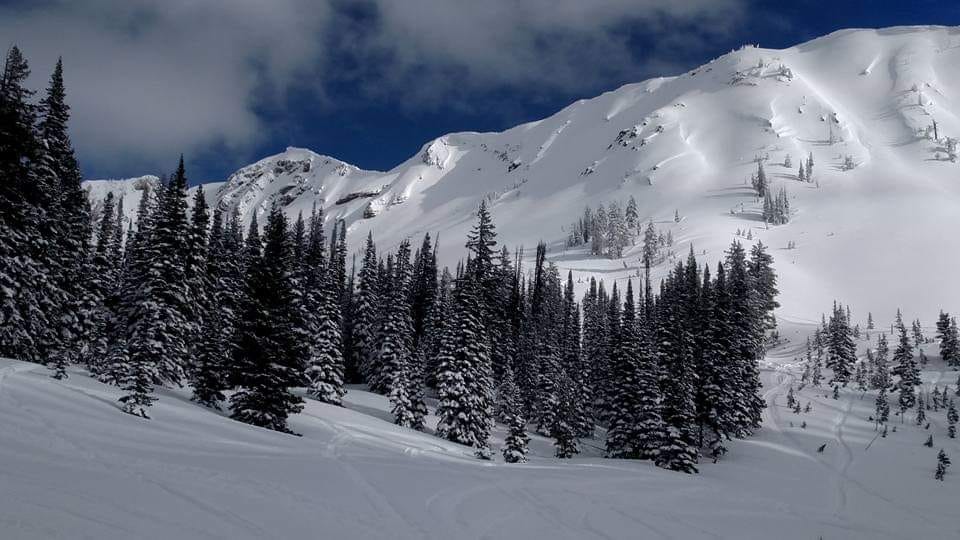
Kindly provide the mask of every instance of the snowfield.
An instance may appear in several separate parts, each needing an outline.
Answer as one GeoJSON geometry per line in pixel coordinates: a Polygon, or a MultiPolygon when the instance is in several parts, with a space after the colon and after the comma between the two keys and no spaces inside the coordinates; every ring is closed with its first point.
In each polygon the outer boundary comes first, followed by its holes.
{"type": "MultiPolygon", "coordinates": [[[[256,211],[261,219],[277,199],[292,218],[321,201],[327,211],[328,231],[334,219],[346,221],[350,251],[358,253],[371,229],[381,249],[393,250],[403,238],[439,232],[441,264],[455,266],[480,199],[488,200],[502,243],[512,249],[524,245],[529,256],[540,239],[549,242],[551,260],[586,283],[591,275],[621,282],[638,270],[639,245],[626,251],[622,260],[596,259],[583,249],[564,249],[570,227],[585,208],[636,197],[642,221],[653,219],[663,231],[672,230],[680,257],[693,245],[700,260],[714,266],[739,229],[771,246],[780,280],[781,317],[814,320],[837,298],[859,309],[890,318],[899,306],[907,319],[931,317],[938,309],[960,304],[960,290],[951,270],[960,264],[960,245],[942,232],[960,229],[960,162],[950,161],[949,139],[960,139],[960,28],[902,27],[879,30],[845,30],[784,50],[744,47],[681,75],[648,80],[575,103],[548,118],[496,133],[453,133],[426,143],[419,153],[387,172],[367,171],[305,149],[292,148],[236,171],[226,182],[204,186],[210,203],[238,209],[246,222],[256,211]],[[785,185],[793,212],[791,223],[766,229],[749,182],[758,158],[762,158],[773,192],[785,185]],[[797,177],[800,162],[813,153],[815,183],[801,183],[797,177]],[[683,218],[679,224],[672,222],[676,210],[683,218]],[[847,155],[856,168],[845,170],[847,155]]],[[[98,202],[114,184],[98,180],[90,184],[92,198],[98,202]]],[[[140,195],[131,191],[124,209],[132,218],[140,195]]],[[[665,275],[671,264],[655,267],[655,282],[665,275]]]]}
{"type": "MultiPolygon", "coordinates": [[[[160,390],[149,421],[119,412],[119,391],[74,370],[67,381],[54,381],[42,366],[0,359],[0,527],[4,538],[434,538],[438,539],[483,538],[739,538],[953,538],[960,534],[957,507],[960,496],[960,472],[950,470],[944,483],[932,479],[938,449],[960,458],[960,439],[947,439],[944,410],[929,413],[930,429],[914,425],[911,411],[903,424],[892,416],[888,437],[879,437],[872,421],[874,391],[863,395],[849,387],[834,401],[827,386],[796,392],[801,404],[811,403],[812,412],[796,414],[786,407],[785,396],[791,384],[798,388],[800,346],[794,341],[770,352],[762,375],[767,408],[763,427],[754,438],[733,443],[729,454],[719,463],[701,462],[699,476],[660,470],[650,463],[600,458],[603,438],[583,441],[584,453],[572,460],[553,459],[552,441],[534,434],[528,464],[505,464],[498,453],[492,463],[475,459],[471,449],[431,436],[437,418],[429,416],[427,434],[393,426],[387,398],[351,386],[343,408],[311,401],[289,424],[302,438],[245,425],[188,401],[189,390],[160,390]],[[934,448],[921,445],[932,433],[934,448]]],[[[956,382],[957,372],[943,369],[932,345],[926,346],[931,362],[923,374],[926,391],[956,382]]],[[[506,429],[498,425],[491,444],[498,450],[506,429]]],[[[810,327],[792,327],[787,333],[806,336],[810,327]]]]}
{"type": "MultiPolygon", "coordinates": [[[[900,539],[960,537],[960,439],[947,439],[945,411],[928,412],[929,428],[891,414],[888,436],[882,438],[871,420],[876,393],[844,388],[835,400],[828,385],[798,389],[805,341],[835,299],[853,308],[853,322],[865,329],[868,311],[883,332],[897,311],[930,327],[939,309],[959,310],[960,155],[960,29],[941,26],[842,31],[785,50],[741,48],[680,76],[653,79],[574,103],[551,117],[497,133],[459,133],[442,136],[390,171],[367,171],[309,150],[292,148],[236,171],[227,181],[203,186],[209,203],[239,211],[245,223],[278,201],[292,218],[322,201],[328,223],[344,220],[350,252],[357,253],[371,230],[381,252],[391,251],[405,238],[439,233],[441,267],[456,264],[479,202],[488,200],[502,246],[525,246],[528,260],[541,239],[562,276],[573,270],[578,301],[592,276],[621,285],[640,271],[641,240],[616,260],[590,255],[588,246],[565,247],[570,227],[585,208],[636,197],[640,218],[673,235],[677,257],[694,248],[698,261],[714,267],[733,239],[770,245],[780,286],[778,320],[785,343],[769,351],[763,365],[764,425],[754,438],[734,442],[720,463],[700,462],[700,475],[678,474],[643,462],[603,459],[603,433],[581,443],[582,454],[571,460],[555,460],[551,440],[534,434],[527,464],[505,464],[499,453],[506,429],[494,429],[492,463],[476,459],[471,449],[434,437],[434,415],[425,434],[393,426],[388,398],[351,386],[342,409],[307,399],[306,409],[289,420],[300,438],[245,425],[189,401],[190,389],[160,389],[149,421],[119,412],[120,391],[75,370],[66,381],[52,380],[44,367],[0,359],[0,538],[570,538],[900,539]],[[749,181],[761,160],[774,192],[784,185],[793,211],[789,224],[766,227],[749,181]],[[955,462],[944,483],[932,479],[941,447],[955,462]],[[800,182],[797,169],[813,154],[813,182],[800,182]],[[790,387],[809,412],[795,413],[785,405],[790,387]]],[[[143,188],[155,178],[87,182],[95,206],[109,190],[123,195],[125,214],[132,221],[143,188]]],[[[926,345],[925,391],[948,385],[955,399],[957,372],[946,368],[934,342],[926,345]]],[[[652,270],[656,283],[673,267],[666,261],[652,270]]],[[[869,342],[857,341],[861,359],[869,342]]]]}

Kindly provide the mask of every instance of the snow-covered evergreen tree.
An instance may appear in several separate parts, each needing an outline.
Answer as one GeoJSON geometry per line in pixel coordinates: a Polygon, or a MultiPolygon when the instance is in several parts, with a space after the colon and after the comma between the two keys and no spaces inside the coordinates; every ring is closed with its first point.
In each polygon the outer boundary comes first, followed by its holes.
{"type": "Polygon", "coordinates": [[[941,449],[938,454],[937,459],[937,466],[935,472],[935,479],[943,481],[946,473],[951,463],[951,461],[943,449],[941,449]]]}
{"type": "Polygon", "coordinates": [[[526,423],[523,416],[519,412],[515,412],[510,417],[508,421],[509,431],[504,443],[502,452],[505,462],[510,463],[523,463],[527,461],[528,445],[530,439],[526,432],[526,423]]]}
{"type": "Polygon", "coordinates": [[[292,326],[296,318],[294,298],[290,276],[294,264],[286,217],[276,204],[270,211],[262,243],[258,232],[256,218],[252,220],[244,251],[245,267],[245,295],[240,309],[231,380],[240,389],[230,397],[231,417],[242,422],[283,432],[290,432],[287,423],[288,415],[302,410],[302,399],[290,391],[303,382],[304,359],[298,356],[301,349],[295,342],[298,335],[292,326]]]}

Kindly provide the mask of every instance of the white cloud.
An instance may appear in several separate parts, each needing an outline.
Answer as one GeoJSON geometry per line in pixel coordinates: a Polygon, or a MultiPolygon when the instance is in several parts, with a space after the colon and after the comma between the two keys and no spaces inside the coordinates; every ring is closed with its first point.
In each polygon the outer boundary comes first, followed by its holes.
{"type": "Polygon", "coordinates": [[[674,46],[661,46],[638,56],[628,41],[628,29],[688,48],[698,48],[706,37],[724,34],[743,14],[742,0],[471,0],[54,0],[0,8],[0,34],[23,49],[34,71],[33,86],[42,89],[58,54],[64,57],[68,97],[73,109],[72,133],[82,160],[102,168],[138,173],[170,168],[178,153],[196,154],[219,147],[241,155],[269,137],[272,127],[259,110],[285,107],[284,98],[291,88],[308,89],[321,106],[337,106],[336,99],[354,100],[375,97],[412,109],[462,106],[480,92],[505,89],[530,96],[592,91],[611,81],[649,76],[651,66],[668,67],[674,46]],[[338,82],[340,95],[326,99],[324,91],[330,81],[338,82]],[[671,34],[677,26],[690,33],[682,37],[671,34]],[[342,85],[356,85],[345,97],[342,85]]]}
{"type": "Polygon", "coordinates": [[[58,54],[64,58],[68,98],[73,110],[72,132],[82,159],[137,167],[171,169],[179,152],[218,146],[241,152],[259,139],[265,127],[254,111],[255,99],[278,99],[303,70],[317,64],[323,52],[316,36],[329,16],[325,5],[304,1],[231,0],[198,2],[187,0],[72,2],[68,0],[27,7],[0,9],[0,35],[21,46],[31,63],[34,87],[43,88],[58,54]]]}

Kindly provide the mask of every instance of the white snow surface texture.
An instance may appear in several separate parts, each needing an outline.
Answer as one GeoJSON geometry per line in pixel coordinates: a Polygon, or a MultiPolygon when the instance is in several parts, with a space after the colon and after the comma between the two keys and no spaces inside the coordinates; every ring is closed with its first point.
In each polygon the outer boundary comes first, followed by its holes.
{"type": "MultiPolygon", "coordinates": [[[[905,27],[880,30],[845,30],[784,50],[744,47],[689,72],[625,86],[592,99],[578,101],[550,117],[497,133],[452,133],[426,143],[419,153],[387,172],[367,171],[306,149],[292,148],[243,168],[224,182],[204,186],[211,203],[239,209],[246,222],[279,199],[292,219],[318,202],[326,208],[328,222],[346,220],[350,252],[359,253],[371,229],[380,249],[393,249],[406,236],[416,244],[425,232],[439,234],[441,263],[453,266],[464,254],[463,243],[481,199],[488,198],[501,242],[512,249],[522,245],[531,257],[537,241],[546,240],[562,275],[573,269],[575,281],[593,275],[622,283],[637,271],[640,245],[627,249],[622,260],[597,259],[582,250],[563,250],[570,224],[589,206],[636,198],[642,218],[674,233],[676,254],[683,257],[692,243],[701,261],[715,265],[740,228],[772,248],[781,285],[780,316],[813,319],[837,298],[886,322],[900,306],[906,318],[932,318],[939,308],[960,305],[960,290],[951,270],[960,266],[960,246],[951,232],[960,229],[960,162],[949,161],[946,138],[960,138],[960,28],[905,27]],[[793,212],[791,223],[766,229],[748,182],[757,157],[769,157],[764,166],[774,192],[785,185],[793,212]],[[812,151],[816,184],[797,181],[798,167],[812,151]],[[936,120],[939,141],[926,132],[936,120]],[[857,166],[850,171],[842,168],[847,155],[857,166]],[[680,224],[672,222],[676,210],[683,218],[680,224]],[[793,167],[782,166],[789,153],[793,167]]],[[[91,196],[98,201],[109,189],[123,189],[124,181],[90,181],[91,196]]],[[[134,215],[139,192],[127,188],[126,213],[134,215]]],[[[661,279],[671,264],[656,267],[654,279],[661,279]]]]}
{"type": "MultiPolygon", "coordinates": [[[[582,455],[572,460],[553,460],[550,440],[534,436],[530,464],[477,461],[468,449],[430,435],[437,421],[431,415],[426,434],[393,427],[386,398],[351,387],[343,409],[308,400],[305,410],[290,421],[299,438],[247,426],[189,402],[189,390],[162,390],[149,422],[118,412],[118,391],[75,371],[67,381],[54,381],[41,367],[0,359],[0,538],[819,538],[955,538],[959,536],[960,472],[952,469],[944,483],[933,481],[936,452],[943,447],[960,468],[960,443],[945,436],[943,413],[933,413],[930,431],[907,422],[885,438],[877,438],[872,422],[873,396],[847,389],[834,401],[825,389],[806,388],[797,395],[813,412],[796,415],[783,403],[805,338],[835,298],[851,305],[862,328],[869,310],[882,330],[901,306],[906,318],[932,323],[939,308],[957,311],[960,301],[955,270],[960,264],[960,163],[951,161],[948,137],[960,138],[960,28],[914,27],[841,31],[786,50],[742,48],[682,75],[649,80],[575,103],[549,118],[496,133],[455,133],[428,142],[418,154],[388,172],[367,171],[305,149],[292,148],[242,169],[222,183],[204,185],[210,203],[239,209],[245,222],[279,200],[291,217],[322,201],[329,221],[344,219],[353,253],[371,229],[381,250],[391,249],[404,238],[439,232],[441,264],[455,264],[481,199],[489,200],[502,244],[532,248],[541,238],[550,244],[549,258],[582,285],[591,276],[622,282],[637,272],[640,245],[629,247],[621,261],[595,257],[583,249],[564,249],[568,229],[585,207],[636,197],[642,218],[673,234],[680,257],[693,245],[700,261],[714,265],[740,228],[771,247],[780,281],[779,319],[787,344],[769,354],[762,373],[768,407],[758,436],[735,444],[719,464],[701,463],[701,475],[690,476],[657,469],[649,463],[602,459],[602,440],[584,440],[582,455]],[[760,156],[774,190],[786,185],[794,215],[788,225],[765,227],[748,183],[760,156]],[[796,168],[813,152],[815,183],[799,183],[796,168]],[[929,433],[934,435],[934,449],[920,445],[929,433]],[[846,171],[847,155],[857,166],[846,171]]],[[[125,213],[133,217],[145,178],[87,182],[95,203],[109,190],[124,194],[125,213]]],[[[928,345],[927,389],[956,381],[956,373],[942,368],[933,345],[928,345]]],[[[498,425],[492,446],[498,449],[505,432],[498,425]]],[[[663,277],[670,264],[657,266],[653,278],[663,277]]]]}

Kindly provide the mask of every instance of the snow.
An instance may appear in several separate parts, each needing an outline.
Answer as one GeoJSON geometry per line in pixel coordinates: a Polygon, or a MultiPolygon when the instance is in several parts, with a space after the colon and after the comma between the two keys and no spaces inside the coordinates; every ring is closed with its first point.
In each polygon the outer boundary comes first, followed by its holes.
{"type": "MultiPolygon", "coordinates": [[[[887,438],[878,437],[871,420],[874,394],[845,389],[834,401],[827,386],[796,391],[800,366],[795,361],[811,325],[786,324],[784,334],[794,340],[770,352],[762,374],[767,409],[758,436],[731,444],[731,452],[719,463],[701,462],[699,476],[659,470],[647,462],[602,459],[602,439],[581,441],[582,454],[571,460],[552,459],[552,440],[533,434],[528,464],[504,464],[499,452],[507,427],[498,424],[494,432],[495,461],[477,461],[470,449],[432,436],[437,419],[429,415],[425,434],[392,425],[388,398],[351,387],[342,408],[308,400],[304,411],[290,419],[300,438],[245,425],[189,401],[189,390],[161,389],[149,421],[118,412],[119,389],[103,385],[77,370],[65,381],[55,381],[42,366],[0,359],[0,525],[5,537],[23,539],[73,537],[112,538],[572,538],[854,538],[955,537],[960,530],[955,513],[960,494],[960,472],[948,471],[945,483],[932,479],[940,447],[956,460],[960,453],[960,439],[946,438],[945,411],[929,412],[930,430],[913,425],[911,412],[902,425],[894,415],[887,438]],[[792,383],[801,404],[811,403],[812,412],[796,414],[785,406],[786,393],[792,383]],[[921,445],[933,433],[934,448],[921,445]]],[[[927,389],[954,383],[958,372],[942,368],[934,345],[925,346],[931,362],[922,375],[927,389]]]]}
{"type": "MultiPolygon", "coordinates": [[[[677,208],[686,220],[671,226],[681,256],[692,243],[705,262],[716,263],[738,229],[751,229],[755,239],[773,247],[783,295],[779,317],[814,319],[835,297],[886,320],[901,306],[907,318],[929,317],[940,308],[960,304],[960,291],[948,270],[960,264],[960,248],[938,231],[960,227],[960,164],[947,160],[946,137],[960,137],[960,29],[943,27],[902,27],[889,29],[841,31],[785,50],[744,47],[680,76],[656,78],[575,103],[548,118],[496,133],[454,133],[426,143],[416,155],[387,172],[367,171],[303,148],[290,148],[237,171],[226,182],[206,188],[211,203],[238,208],[245,221],[279,199],[291,217],[322,201],[329,220],[346,220],[351,251],[361,250],[366,233],[372,229],[381,249],[393,249],[404,238],[439,232],[441,263],[453,265],[462,256],[461,241],[473,223],[475,209],[484,197],[491,203],[501,242],[512,248],[545,240],[561,272],[571,268],[581,286],[593,275],[625,281],[639,253],[628,249],[622,261],[597,260],[582,250],[563,250],[568,227],[584,208],[636,196],[642,218],[666,222],[677,208]],[[774,191],[785,184],[795,213],[791,223],[767,229],[757,217],[760,205],[747,188],[757,158],[770,156],[765,165],[774,191]],[[815,158],[815,185],[797,182],[797,168],[810,152],[815,158]],[[619,132],[636,128],[638,134],[623,145],[615,143],[619,132]],[[938,122],[939,142],[924,133],[934,119],[938,122]],[[368,194],[341,204],[336,202],[358,192],[368,194]],[[846,155],[859,166],[844,171],[846,155]],[[781,167],[786,155],[792,155],[793,168],[781,167]],[[797,250],[785,251],[787,243],[796,242],[797,250]]],[[[666,274],[669,264],[654,271],[655,280],[666,274]]],[[[106,192],[94,182],[95,199],[106,192]]],[[[128,215],[137,206],[125,200],[128,215]]]]}

